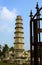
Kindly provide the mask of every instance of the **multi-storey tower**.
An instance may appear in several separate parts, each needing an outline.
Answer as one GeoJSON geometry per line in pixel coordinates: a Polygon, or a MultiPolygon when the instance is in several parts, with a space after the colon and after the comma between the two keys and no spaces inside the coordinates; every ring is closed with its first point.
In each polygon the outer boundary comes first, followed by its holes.
{"type": "Polygon", "coordinates": [[[23,32],[23,28],[22,25],[24,24],[22,23],[22,17],[21,16],[17,16],[15,25],[17,26],[15,27],[15,37],[14,38],[15,40],[14,40],[15,42],[14,43],[15,62],[16,60],[19,61],[19,59],[21,59],[21,56],[24,50],[24,37],[23,37],[24,32],[23,32]],[[18,60],[17,59],[18,59],[18,60]]]}

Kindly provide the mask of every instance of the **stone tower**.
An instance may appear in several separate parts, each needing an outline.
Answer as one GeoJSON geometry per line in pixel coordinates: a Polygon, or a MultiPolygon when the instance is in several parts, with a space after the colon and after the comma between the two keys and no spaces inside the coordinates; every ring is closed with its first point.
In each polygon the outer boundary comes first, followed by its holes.
{"type": "Polygon", "coordinates": [[[17,63],[20,59],[21,60],[22,53],[24,52],[24,40],[23,33],[24,35],[23,29],[22,25],[23,27],[22,18],[21,16],[17,16],[15,25],[16,25],[14,34],[15,34],[14,40],[15,38],[14,42],[15,40],[14,45],[14,52],[15,56],[14,54],[15,60],[17,63]]]}

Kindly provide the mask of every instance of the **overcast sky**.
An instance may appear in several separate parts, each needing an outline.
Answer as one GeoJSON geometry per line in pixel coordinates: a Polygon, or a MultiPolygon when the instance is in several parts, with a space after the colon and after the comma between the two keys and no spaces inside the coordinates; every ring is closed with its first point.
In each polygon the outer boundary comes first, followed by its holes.
{"type": "Polygon", "coordinates": [[[13,42],[14,44],[14,37],[15,27],[15,23],[16,21],[15,20],[17,15],[21,15],[23,20],[23,24],[24,30],[23,29],[24,33],[24,46],[25,50],[31,49],[30,48],[30,18],[29,17],[31,9],[33,13],[33,15],[34,15],[36,11],[35,6],[36,8],[36,3],[38,2],[40,8],[42,5],[42,0],[0,0],[0,43],[1,45],[8,44],[9,47],[14,46],[13,42]]]}

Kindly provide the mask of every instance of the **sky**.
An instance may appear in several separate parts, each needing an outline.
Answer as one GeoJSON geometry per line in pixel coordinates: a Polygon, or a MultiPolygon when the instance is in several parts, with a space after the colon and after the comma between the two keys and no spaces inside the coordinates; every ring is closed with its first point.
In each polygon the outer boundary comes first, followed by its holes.
{"type": "Polygon", "coordinates": [[[30,48],[30,19],[29,14],[30,16],[30,12],[32,9],[33,15],[34,15],[36,11],[36,3],[38,2],[40,8],[42,5],[42,0],[0,0],[0,44],[4,46],[4,44],[8,44],[9,47],[14,46],[13,42],[14,44],[14,39],[15,25],[16,21],[15,20],[17,15],[21,15],[23,20],[23,24],[24,30],[23,28],[24,34],[24,48],[25,50],[29,50],[30,48]]]}

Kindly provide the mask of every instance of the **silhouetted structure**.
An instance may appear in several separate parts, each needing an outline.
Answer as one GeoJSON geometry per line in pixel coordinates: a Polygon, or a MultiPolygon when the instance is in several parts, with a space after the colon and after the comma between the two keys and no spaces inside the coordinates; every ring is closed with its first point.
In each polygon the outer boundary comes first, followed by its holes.
{"type": "Polygon", "coordinates": [[[36,8],[37,12],[36,13],[33,17],[32,12],[31,10],[30,15],[30,43],[31,55],[31,65],[42,65],[42,42],[40,38],[41,38],[42,29],[41,26],[42,18],[40,18],[40,12],[42,8],[42,6],[40,9],[37,2],[36,8]]]}

